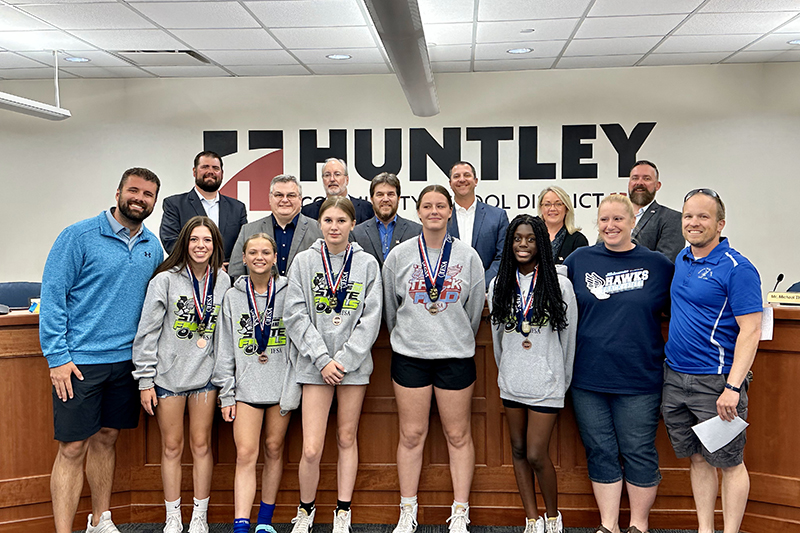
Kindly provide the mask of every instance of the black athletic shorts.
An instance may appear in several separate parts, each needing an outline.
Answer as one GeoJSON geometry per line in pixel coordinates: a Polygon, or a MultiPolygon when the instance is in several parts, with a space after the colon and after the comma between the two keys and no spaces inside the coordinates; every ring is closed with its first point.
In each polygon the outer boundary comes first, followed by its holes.
{"type": "Polygon", "coordinates": [[[562,409],[550,407],[536,406],[532,406],[506,399],[502,399],[502,403],[504,407],[511,408],[518,408],[527,409],[536,412],[546,414],[556,414],[562,409]]]}
{"type": "Polygon", "coordinates": [[[432,385],[437,388],[447,390],[463,390],[476,381],[476,369],[474,358],[421,359],[406,356],[392,351],[391,376],[393,381],[399,385],[409,388],[420,388],[432,385]]]}
{"type": "Polygon", "coordinates": [[[83,441],[96,433],[102,428],[123,429],[136,428],[140,414],[140,397],[137,383],[131,374],[134,368],[131,360],[116,363],[85,365],[77,365],[84,378],[82,381],[72,375],[73,398],[64,402],[58,398],[54,386],[52,392],[54,417],[55,439],[62,442],[83,441]]]}

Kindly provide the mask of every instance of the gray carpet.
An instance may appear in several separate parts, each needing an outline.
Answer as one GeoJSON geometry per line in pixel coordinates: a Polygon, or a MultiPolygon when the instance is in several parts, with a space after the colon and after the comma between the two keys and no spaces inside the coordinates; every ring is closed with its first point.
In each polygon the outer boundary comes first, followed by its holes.
{"type": "MultiPolygon", "coordinates": [[[[124,524],[117,526],[121,533],[162,533],[163,524],[142,523],[144,524],[124,524]]],[[[470,526],[470,533],[522,533],[522,527],[470,526]]],[[[382,525],[355,524],[352,528],[354,533],[391,533],[395,525],[382,525]]],[[[447,527],[443,525],[419,525],[416,533],[447,533],[447,527]]],[[[210,533],[232,533],[232,524],[210,524],[210,533]]],[[[697,530],[651,529],[649,533],[690,533],[697,530]]],[[[595,529],[587,528],[565,528],[565,533],[595,533],[595,529]]],[[[331,524],[317,524],[314,529],[314,533],[331,533],[331,524]]],[[[291,529],[291,524],[274,524],[277,533],[289,533],[291,529]]],[[[251,533],[255,530],[254,524],[251,528],[251,533]]]]}

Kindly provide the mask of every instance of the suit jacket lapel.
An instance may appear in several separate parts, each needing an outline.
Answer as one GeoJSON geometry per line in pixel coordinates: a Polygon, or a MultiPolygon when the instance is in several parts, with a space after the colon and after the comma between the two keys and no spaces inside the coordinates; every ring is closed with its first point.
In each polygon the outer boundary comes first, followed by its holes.
{"type": "Polygon", "coordinates": [[[484,220],[486,212],[485,206],[482,202],[477,202],[476,207],[472,235],[472,241],[471,245],[475,248],[480,234],[480,229],[484,220]]]}
{"type": "Polygon", "coordinates": [[[366,222],[365,230],[375,254],[373,255],[381,257],[380,262],[383,262],[382,258],[383,256],[382,245],[378,223],[374,217],[366,222]]]}
{"type": "Polygon", "coordinates": [[[457,216],[455,210],[455,205],[454,207],[451,216],[448,222],[448,232],[451,236],[456,238],[460,238],[457,220],[457,216]]]}
{"type": "MultiPolygon", "coordinates": [[[[308,228],[308,219],[301,219],[298,215],[298,221],[294,231],[289,253],[287,260],[287,264],[288,266],[289,259],[294,257],[298,251],[304,236],[308,228]]],[[[274,228],[270,223],[269,234],[274,236],[274,228]]]]}
{"type": "Polygon", "coordinates": [[[194,211],[196,215],[201,216],[207,216],[207,215],[195,189],[192,189],[189,193],[187,197],[190,205],[194,211]]]}
{"type": "Polygon", "coordinates": [[[659,206],[655,201],[654,201],[642,215],[639,221],[635,227],[632,233],[632,238],[636,239],[641,231],[649,221],[655,214],[659,206]]]}

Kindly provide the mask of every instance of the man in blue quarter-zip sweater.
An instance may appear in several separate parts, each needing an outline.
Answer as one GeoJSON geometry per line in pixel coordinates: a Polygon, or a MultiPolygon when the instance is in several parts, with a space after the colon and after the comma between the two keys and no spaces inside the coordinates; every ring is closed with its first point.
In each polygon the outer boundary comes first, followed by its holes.
{"type": "Polygon", "coordinates": [[[158,238],[141,224],[152,213],[160,186],[159,177],[145,168],[131,168],[123,174],[116,193],[117,205],[93,218],[69,226],[57,238],[50,252],[44,269],[41,294],[40,343],[49,366],[53,390],[55,438],[60,443],[51,476],[51,493],[56,533],[71,533],[83,483],[84,459],[92,497],[92,509],[86,529],[87,533],[119,533],[111,518],[110,501],[115,462],[115,444],[120,429],[137,427],[139,415],[139,394],[132,374],[131,352],[148,281],[164,257],[158,238]]]}

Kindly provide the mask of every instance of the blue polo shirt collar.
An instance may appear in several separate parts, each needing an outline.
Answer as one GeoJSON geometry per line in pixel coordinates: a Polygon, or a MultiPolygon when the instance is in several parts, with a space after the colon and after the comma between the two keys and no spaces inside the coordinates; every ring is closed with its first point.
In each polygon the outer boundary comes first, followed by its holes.
{"type": "Polygon", "coordinates": [[[719,243],[711,252],[708,256],[699,259],[695,259],[691,251],[691,245],[687,249],[686,258],[696,263],[705,263],[718,264],[722,259],[730,250],[730,246],[727,237],[722,237],[719,243]]]}

